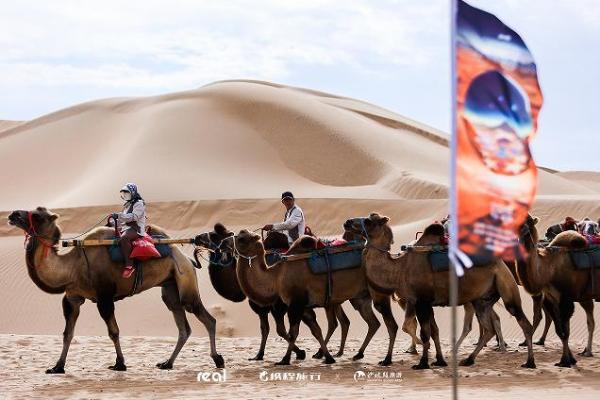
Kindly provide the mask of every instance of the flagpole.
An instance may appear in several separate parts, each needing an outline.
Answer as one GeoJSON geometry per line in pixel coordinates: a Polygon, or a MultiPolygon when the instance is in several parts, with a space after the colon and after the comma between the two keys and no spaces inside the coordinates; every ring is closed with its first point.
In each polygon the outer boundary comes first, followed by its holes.
{"type": "MultiPolygon", "coordinates": [[[[449,229],[450,247],[451,251],[458,249],[457,193],[456,183],[457,143],[457,95],[456,91],[457,87],[456,60],[456,32],[457,0],[450,0],[450,41],[451,71],[450,75],[451,79],[451,111],[450,148],[451,152],[450,163],[450,173],[449,212],[450,218],[449,229]]],[[[451,268],[449,268],[449,294],[451,310],[451,333],[452,353],[451,362],[452,384],[452,400],[458,400],[458,394],[457,347],[456,349],[457,335],[457,319],[458,277],[456,272],[455,257],[450,257],[451,268]]]]}

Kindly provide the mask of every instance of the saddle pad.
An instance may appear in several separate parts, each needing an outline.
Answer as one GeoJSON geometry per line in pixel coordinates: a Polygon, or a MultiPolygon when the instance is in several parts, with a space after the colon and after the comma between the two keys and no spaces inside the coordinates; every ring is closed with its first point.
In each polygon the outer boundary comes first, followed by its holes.
{"type": "MultiPolygon", "coordinates": [[[[110,255],[111,261],[120,263],[124,262],[124,261],[119,245],[112,245],[107,247],[110,255]]],[[[157,250],[160,254],[160,259],[171,255],[172,251],[171,246],[167,244],[156,244],[155,246],[157,250]]],[[[162,236],[153,236],[153,238],[157,239],[166,237],[162,236]]],[[[112,238],[113,240],[116,238],[112,238]]]]}
{"type": "MultiPolygon", "coordinates": [[[[448,250],[441,250],[431,251],[427,253],[427,256],[433,272],[441,272],[448,271],[450,264],[448,254],[448,250]]],[[[487,256],[476,256],[471,258],[474,267],[489,265],[493,261],[493,257],[487,256]]]]}
{"type": "Polygon", "coordinates": [[[350,250],[331,254],[328,248],[313,252],[312,253],[308,260],[308,264],[313,274],[326,274],[329,268],[332,272],[361,267],[362,261],[362,248],[357,248],[350,250]]]}
{"type": "Polygon", "coordinates": [[[569,253],[572,262],[576,269],[581,270],[595,268],[600,268],[600,245],[595,245],[584,249],[576,250],[570,250],[569,253]]]}

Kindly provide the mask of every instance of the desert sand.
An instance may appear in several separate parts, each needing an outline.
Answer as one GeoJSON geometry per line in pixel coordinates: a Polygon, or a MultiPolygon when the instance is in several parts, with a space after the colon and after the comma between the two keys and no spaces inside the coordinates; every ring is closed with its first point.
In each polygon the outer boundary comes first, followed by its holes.
{"type": "MultiPolygon", "coordinates": [[[[322,92],[255,81],[224,81],[189,91],[152,97],[107,99],[77,105],[30,121],[0,121],[0,185],[4,188],[0,203],[0,219],[5,220],[10,211],[44,205],[61,214],[60,223],[65,237],[80,233],[120,207],[118,191],[125,181],[136,182],[149,205],[150,222],[166,228],[173,237],[189,237],[209,229],[219,220],[232,229],[255,228],[281,219],[284,211],[277,197],[283,190],[292,190],[306,213],[308,225],[320,236],[339,236],[345,219],[377,211],[389,216],[394,227],[396,251],[426,225],[445,216],[447,208],[449,150],[447,134],[371,104],[322,92]]],[[[324,367],[312,359],[300,364],[310,371],[323,371],[323,381],[291,385],[256,380],[259,369],[274,370],[271,364],[281,356],[283,343],[273,337],[267,348],[267,361],[257,364],[246,361],[258,346],[258,322],[246,303],[234,304],[219,297],[210,284],[206,268],[197,271],[202,300],[217,319],[219,351],[224,355],[230,380],[225,384],[198,384],[194,378],[199,371],[211,369],[203,326],[190,317],[193,335],[171,372],[155,370],[153,365],[166,355],[175,341],[176,329],[157,288],[117,303],[116,314],[130,371],[121,374],[104,369],[115,357],[106,329],[93,304],[85,302],[76,329],[76,342],[67,361],[67,376],[57,377],[42,374],[58,357],[64,324],[58,295],[45,294],[30,281],[25,268],[22,232],[2,223],[0,227],[0,289],[5,295],[0,314],[0,348],[8,368],[0,372],[0,393],[22,398],[32,394],[50,397],[191,397],[212,394],[218,397],[280,397],[339,394],[341,398],[410,396],[448,397],[449,369],[412,372],[413,356],[403,354],[408,338],[400,332],[392,369],[377,367],[376,361],[384,354],[387,332],[381,327],[363,363],[349,361],[367,327],[349,305],[344,307],[351,320],[349,350],[335,367],[324,367]],[[402,382],[354,382],[352,374],[358,369],[402,371],[402,382]]],[[[553,366],[560,348],[552,330],[545,349],[536,346],[539,370],[531,372],[518,369],[524,353],[515,345],[521,336],[518,326],[498,304],[504,333],[512,345],[506,356],[487,349],[474,367],[461,369],[466,394],[529,398],[596,397],[600,384],[600,366],[595,359],[579,358],[578,368],[566,371],[553,366]]],[[[600,218],[600,172],[558,172],[549,167],[539,171],[539,195],[532,211],[541,218],[540,230],[566,216],[600,218]]],[[[571,328],[573,348],[579,351],[586,337],[585,315],[577,305],[571,328]]],[[[446,342],[449,337],[449,310],[439,308],[435,314],[446,342]]],[[[313,351],[317,348],[305,329],[301,333],[303,346],[313,351]]],[[[531,318],[531,300],[522,292],[526,311],[531,318]]],[[[476,338],[477,327],[467,341],[466,352],[476,338]]],[[[394,309],[398,321],[403,317],[398,306],[394,309]]]]}

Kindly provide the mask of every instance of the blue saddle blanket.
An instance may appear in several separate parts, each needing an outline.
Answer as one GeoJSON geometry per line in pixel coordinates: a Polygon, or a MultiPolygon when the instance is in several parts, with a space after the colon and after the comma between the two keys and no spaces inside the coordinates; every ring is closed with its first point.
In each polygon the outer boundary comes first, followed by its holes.
{"type": "MultiPolygon", "coordinates": [[[[108,249],[110,255],[111,261],[120,263],[124,262],[123,256],[119,246],[117,245],[112,245],[108,247],[108,249]]],[[[173,253],[170,245],[166,244],[156,244],[155,246],[157,250],[160,254],[162,258],[169,256],[173,253]]],[[[161,236],[153,236],[154,239],[166,238],[167,237],[161,236]]],[[[116,238],[112,238],[113,240],[116,238]]]]}
{"type": "Polygon", "coordinates": [[[584,249],[570,250],[569,253],[570,258],[576,269],[581,270],[596,268],[600,268],[600,245],[595,245],[584,249]]]}
{"type": "MultiPolygon", "coordinates": [[[[343,245],[349,250],[336,252],[337,246],[331,247],[327,247],[317,250],[311,252],[307,260],[311,272],[315,274],[325,274],[330,270],[333,272],[361,267],[362,261],[362,255],[363,245],[360,243],[354,243],[350,242],[343,245]]],[[[275,253],[269,253],[266,258],[267,264],[272,265],[278,261],[285,260],[285,254],[275,253]]]]}

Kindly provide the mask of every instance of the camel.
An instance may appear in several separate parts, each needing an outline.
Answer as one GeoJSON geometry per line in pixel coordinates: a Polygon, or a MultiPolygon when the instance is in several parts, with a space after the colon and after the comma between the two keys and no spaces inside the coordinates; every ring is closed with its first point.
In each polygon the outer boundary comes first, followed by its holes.
{"type": "MultiPolygon", "coordinates": [[[[224,242],[233,249],[239,258],[237,272],[238,280],[245,294],[259,305],[267,306],[280,298],[288,307],[289,335],[288,348],[283,358],[275,365],[288,365],[293,347],[298,335],[300,320],[307,309],[326,306],[326,290],[327,274],[316,275],[311,272],[306,259],[289,260],[280,262],[268,267],[265,260],[265,250],[260,236],[242,229],[235,238],[229,238],[224,242]]],[[[364,351],[380,324],[373,312],[371,305],[372,301],[368,293],[363,266],[356,268],[332,272],[331,296],[327,305],[341,304],[348,299],[368,325],[368,332],[358,352],[352,359],[357,360],[364,357],[364,351]]],[[[328,350],[319,327],[317,325],[310,331],[318,338],[324,357],[324,362],[329,364],[336,362],[328,350]]],[[[384,320],[388,321],[391,316],[390,300],[388,295],[381,305],[375,308],[390,315],[384,315],[384,320]]],[[[391,361],[391,354],[389,358],[379,363],[388,365],[391,361]]],[[[297,242],[306,240],[306,237],[300,237],[292,246],[291,251],[297,242]]]]}
{"type": "Polygon", "coordinates": [[[588,328],[588,345],[581,355],[588,356],[593,355],[591,350],[594,326],[593,311],[593,298],[590,270],[576,270],[573,265],[568,253],[564,251],[551,251],[551,247],[563,247],[567,249],[584,248],[587,244],[585,238],[579,233],[572,231],[565,231],[556,236],[547,248],[538,249],[537,245],[539,238],[536,225],[540,219],[529,215],[521,228],[519,240],[528,252],[526,259],[517,260],[516,267],[519,279],[529,294],[543,296],[543,307],[554,323],[556,332],[561,340],[563,347],[563,351],[560,361],[554,365],[561,367],[570,367],[577,362],[572,354],[568,343],[570,331],[570,319],[574,310],[574,301],[579,302],[586,311],[588,328]]]}
{"type": "MultiPolygon", "coordinates": [[[[237,261],[232,255],[220,248],[221,242],[226,238],[234,235],[222,223],[216,223],[212,232],[202,233],[195,238],[195,244],[199,246],[193,254],[199,264],[197,256],[199,251],[204,247],[214,251],[220,252],[222,257],[218,260],[212,258],[208,268],[211,282],[216,291],[223,297],[234,302],[244,301],[246,297],[239,284],[236,273],[237,261]]],[[[287,334],[284,322],[286,307],[283,302],[277,301],[272,305],[263,307],[250,300],[249,305],[253,312],[259,315],[261,335],[261,341],[258,353],[248,360],[263,360],[266,344],[270,329],[268,315],[272,315],[276,323],[276,331],[279,336],[287,340],[287,334]]],[[[327,343],[340,322],[342,332],[340,348],[335,356],[339,357],[343,355],[350,322],[342,307],[326,307],[326,314],[328,322],[328,330],[325,340],[327,343]]],[[[266,248],[282,248],[281,240],[271,239],[277,235],[268,235],[270,247],[265,243],[266,248]]],[[[304,359],[306,355],[305,351],[295,347],[294,351],[297,359],[304,359]]],[[[319,350],[312,358],[321,358],[322,354],[319,350]]],[[[282,234],[285,246],[288,245],[286,236],[282,234]]]]}
{"type": "MultiPolygon", "coordinates": [[[[531,294],[533,305],[533,328],[534,334],[545,315],[544,326],[542,334],[539,340],[534,342],[535,345],[544,346],[547,335],[552,324],[552,319],[543,308],[543,293],[538,293],[536,294],[531,294]]],[[[585,348],[579,355],[587,357],[592,357],[593,355],[592,351],[593,335],[595,324],[593,310],[594,312],[594,304],[593,300],[583,300],[578,302],[586,314],[587,325],[588,329],[588,340],[585,348]]],[[[518,275],[516,267],[516,262],[506,262],[506,263],[518,284],[523,287],[523,284],[518,275]]],[[[524,341],[518,344],[520,346],[525,346],[526,342],[524,341]]]]}
{"type": "MultiPolygon", "coordinates": [[[[45,292],[55,294],[64,293],[62,304],[66,324],[63,334],[63,349],[55,366],[45,371],[50,374],[65,372],[64,368],[70,344],[74,335],[75,325],[82,305],[86,299],[96,303],[100,315],[107,325],[108,334],[114,345],[116,353],[116,362],[108,369],[119,371],[127,370],[119,339],[119,329],[114,313],[114,302],[126,298],[131,293],[134,280],[121,278],[122,265],[111,261],[109,253],[105,247],[82,248],[77,246],[65,254],[58,254],[57,247],[62,233],[56,222],[60,216],[43,207],[39,207],[31,211],[18,210],[11,213],[8,218],[10,224],[23,230],[28,238],[26,249],[26,263],[29,276],[38,287],[45,292]]],[[[149,260],[142,263],[144,279],[137,292],[160,286],[162,290],[162,298],[167,307],[172,313],[179,332],[177,343],[169,359],[155,365],[161,369],[172,369],[174,361],[192,332],[184,312],[193,313],[205,326],[209,333],[211,356],[217,368],[225,367],[223,357],[217,353],[215,339],[216,321],[203,306],[199,293],[194,264],[177,248],[172,245],[172,256],[158,259],[149,260]]],[[[90,232],[82,239],[108,239],[114,237],[114,230],[106,227],[99,227],[90,232]]],[[[151,225],[149,233],[165,235],[160,228],[151,225]]]]}
{"type": "MultiPolygon", "coordinates": [[[[432,322],[433,306],[449,306],[449,281],[447,272],[433,272],[430,266],[425,253],[407,252],[392,257],[390,250],[393,239],[392,231],[388,224],[389,218],[373,212],[368,218],[356,218],[346,221],[345,227],[363,235],[367,238],[367,245],[364,252],[364,262],[369,285],[383,293],[396,292],[407,301],[407,309],[414,309],[421,328],[420,334],[423,345],[423,351],[419,364],[413,366],[413,370],[429,368],[429,341],[432,336],[436,345],[436,360],[432,365],[446,365],[439,344],[439,331],[432,322]]],[[[474,351],[459,364],[464,366],[473,365],[476,357],[486,343],[494,336],[492,308],[499,298],[503,299],[506,308],[517,320],[526,337],[528,350],[527,361],[521,367],[535,368],[532,346],[532,327],[522,309],[518,287],[508,268],[502,260],[496,259],[487,265],[468,269],[459,281],[458,305],[472,303],[482,327],[483,332],[474,351]]],[[[444,234],[444,228],[440,223],[434,223],[427,227],[417,242],[417,246],[439,244],[444,234]]]]}

